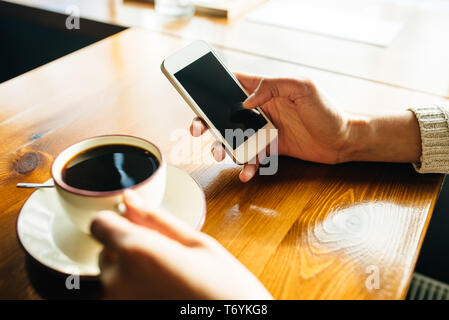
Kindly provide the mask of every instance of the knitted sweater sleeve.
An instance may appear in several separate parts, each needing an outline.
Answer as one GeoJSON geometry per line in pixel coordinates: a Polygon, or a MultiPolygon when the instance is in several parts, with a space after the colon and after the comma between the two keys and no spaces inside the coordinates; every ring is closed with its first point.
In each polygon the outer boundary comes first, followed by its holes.
{"type": "Polygon", "coordinates": [[[409,108],[415,115],[418,121],[421,135],[422,151],[420,162],[413,164],[416,170],[421,173],[449,173],[449,106],[439,105],[430,105],[426,106],[420,106],[409,108]]]}

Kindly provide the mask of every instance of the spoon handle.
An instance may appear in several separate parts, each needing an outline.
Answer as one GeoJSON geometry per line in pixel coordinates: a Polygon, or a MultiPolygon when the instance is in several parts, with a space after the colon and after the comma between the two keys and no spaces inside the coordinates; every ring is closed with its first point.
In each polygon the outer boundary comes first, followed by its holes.
{"type": "Polygon", "coordinates": [[[41,183],[19,183],[16,185],[18,189],[19,188],[50,188],[54,187],[54,185],[53,181],[49,181],[51,182],[41,183]]]}

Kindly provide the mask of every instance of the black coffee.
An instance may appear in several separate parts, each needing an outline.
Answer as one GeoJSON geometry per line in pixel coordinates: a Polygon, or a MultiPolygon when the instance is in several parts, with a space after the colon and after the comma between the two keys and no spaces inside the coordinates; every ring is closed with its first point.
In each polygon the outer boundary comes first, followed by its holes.
{"type": "Polygon", "coordinates": [[[64,182],[70,186],[80,189],[92,191],[109,191],[118,190],[130,187],[139,183],[145,180],[155,172],[159,165],[157,158],[149,151],[133,146],[116,144],[96,147],[86,150],[72,158],[64,167],[62,173],[62,178],[64,182]]]}

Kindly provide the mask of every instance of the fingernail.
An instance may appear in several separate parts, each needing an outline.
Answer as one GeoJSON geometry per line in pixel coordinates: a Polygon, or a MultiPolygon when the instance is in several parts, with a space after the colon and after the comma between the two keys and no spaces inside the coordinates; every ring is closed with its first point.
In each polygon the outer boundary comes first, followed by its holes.
{"type": "Polygon", "coordinates": [[[239,175],[240,176],[240,180],[243,182],[247,182],[248,180],[248,178],[246,172],[243,170],[242,170],[239,175]]]}
{"type": "Polygon", "coordinates": [[[218,158],[218,154],[216,149],[214,147],[213,149],[212,147],[211,152],[215,160],[217,161],[221,160],[218,158]]]}
{"type": "Polygon", "coordinates": [[[244,107],[245,106],[249,103],[247,102],[250,102],[252,100],[255,95],[255,93],[252,93],[252,94],[248,96],[244,102],[242,103],[244,107]]]}
{"type": "Polygon", "coordinates": [[[247,182],[252,179],[255,175],[257,170],[255,167],[251,166],[250,167],[246,167],[246,169],[242,170],[241,174],[240,175],[242,182],[247,182]]]}
{"type": "Polygon", "coordinates": [[[201,125],[199,120],[194,120],[193,123],[193,128],[192,132],[195,137],[200,135],[201,131],[201,125]]]}

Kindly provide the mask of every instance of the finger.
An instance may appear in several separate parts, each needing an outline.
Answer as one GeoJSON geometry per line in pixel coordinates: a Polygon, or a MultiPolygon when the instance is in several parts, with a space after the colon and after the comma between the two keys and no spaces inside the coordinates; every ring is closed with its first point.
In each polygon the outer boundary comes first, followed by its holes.
{"type": "Polygon", "coordinates": [[[276,96],[278,91],[277,86],[274,82],[269,79],[262,79],[258,86],[250,96],[242,103],[245,108],[254,108],[264,104],[269,101],[276,96]]]}
{"type": "Polygon", "coordinates": [[[242,170],[239,175],[240,180],[245,183],[252,179],[255,175],[259,167],[259,161],[257,161],[257,162],[253,164],[248,164],[250,163],[245,164],[242,170]]]}
{"type": "Polygon", "coordinates": [[[197,232],[181,221],[170,214],[159,209],[148,209],[145,204],[143,199],[134,191],[126,190],[124,194],[124,203],[127,209],[126,214],[127,218],[133,222],[156,231],[164,235],[185,245],[190,246],[196,245],[198,242],[197,232]]]}
{"type": "Polygon", "coordinates": [[[101,271],[100,276],[101,281],[104,287],[107,291],[113,283],[118,273],[117,270],[118,266],[119,267],[117,262],[115,261],[111,261],[108,257],[107,249],[105,247],[100,253],[98,263],[100,271],[101,271]]]}
{"type": "Polygon", "coordinates": [[[240,180],[245,183],[252,179],[255,175],[260,166],[260,165],[266,158],[270,150],[266,149],[265,150],[261,152],[257,155],[255,163],[253,162],[246,163],[243,168],[239,175],[240,180]]]}
{"type": "Polygon", "coordinates": [[[100,270],[104,270],[111,266],[111,265],[117,261],[117,258],[115,254],[111,251],[105,247],[100,253],[99,258],[99,264],[100,270]]]}
{"type": "Polygon", "coordinates": [[[133,233],[133,225],[125,218],[120,216],[116,213],[109,211],[102,211],[97,214],[90,227],[92,235],[96,239],[106,247],[111,250],[118,251],[121,249],[122,243],[123,238],[129,234],[133,233]]]}
{"type": "Polygon", "coordinates": [[[235,72],[234,71],[234,75],[235,75],[237,79],[247,92],[248,94],[252,94],[259,84],[262,79],[261,77],[235,72]]]}
{"type": "Polygon", "coordinates": [[[311,81],[301,81],[293,79],[281,78],[283,79],[262,79],[255,90],[243,103],[243,107],[251,109],[262,105],[274,98],[282,97],[293,101],[308,94],[313,90],[314,86],[311,81]]]}
{"type": "Polygon", "coordinates": [[[203,133],[207,131],[207,127],[205,123],[198,117],[195,117],[192,122],[191,126],[190,127],[190,132],[192,136],[197,137],[201,136],[203,133]]]}
{"type": "Polygon", "coordinates": [[[221,142],[216,141],[212,144],[211,151],[213,156],[216,161],[219,162],[225,159],[226,155],[226,152],[221,142]]]}
{"type": "Polygon", "coordinates": [[[101,250],[102,257],[105,261],[110,262],[115,262],[117,259],[117,253],[108,249],[109,248],[104,247],[102,251],[101,250]]]}
{"type": "Polygon", "coordinates": [[[133,256],[137,250],[143,250],[149,259],[156,260],[168,254],[174,255],[180,243],[168,237],[161,233],[136,224],[122,216],[120,216],[116,213],[108,211],[104,211],[99,213],[92,223],[91,228],[92,235],[103,244],[106,249],[116,254],[116,262],[108,262],[109,257],[104,254],[101,261],[103,268],[101,277],[102,281],[106,281],[107,276],[116,274],[115,270],[120,263],[126,262],[128,258],[133,256]]]}
{"type": "Polygon", "coordinates": [[[239,175],[240,180],[245,183],[252,179],[255,175],[259,166],[259,164],[245,164],[243,169],[242,170],[239,175]]]}

